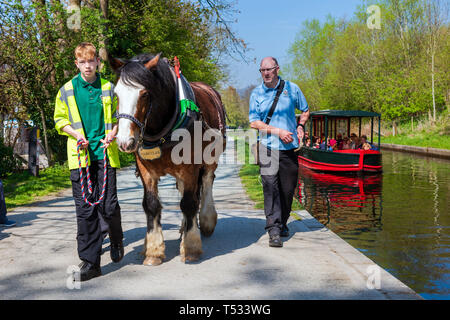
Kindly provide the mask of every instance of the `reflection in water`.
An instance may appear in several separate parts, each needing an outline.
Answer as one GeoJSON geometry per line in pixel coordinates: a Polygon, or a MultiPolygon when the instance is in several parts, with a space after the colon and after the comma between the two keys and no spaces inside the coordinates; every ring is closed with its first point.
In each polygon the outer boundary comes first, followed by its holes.
{"type": "Polygon", "coordinates": [[[450,299],[450,293],[450,162],[445,160],[429,158],[403,153],[383,151],[383,173],[359,177],[319,173],[303,168],[299,169],[299,187],[297,195],[306,209],[317,219],[371,259],[427,299],[450,299]]]}
{"type": "Polygon", "coordinates": [[[298,198],[302,201],[303,206],[310,212],[314,213],[315,218],[323,224],[337,233],[348,230],[357,230],[364,231],[371,230],[375,231],[381,228],[382,204],[381,185],[382,187],[382,175],[378,174],[366,176],[320,173],[302,167],[299,171],[298,198]]]}

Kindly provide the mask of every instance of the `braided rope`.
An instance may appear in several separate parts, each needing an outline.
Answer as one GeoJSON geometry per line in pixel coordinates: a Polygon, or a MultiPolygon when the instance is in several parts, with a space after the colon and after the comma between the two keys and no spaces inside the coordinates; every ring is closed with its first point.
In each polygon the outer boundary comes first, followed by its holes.
{"type": "MultiPolygon", "coordinates": [[[[91,206],[95,206],[99,204],[103,200],[106,189],[107,176],[107,172],[106,149],[108,148],[104,148],[103,154],[104,154],[103,158],[104,164],[104,174],[103,185],[101,195],[97,202],[92,203],[86,199],[86,195],[84,189],[84,180],[82,170],[80,155],[80,147],[83,141],[78,139],[77,144],[77,151],[79,166],[80,182],[81,186],[82,198],[86,204],[91,206]]],[[[90,177],[88,162],[88,152],[87,148],[85,154],[86,174],[86,179],[88,183],[88,188],[89,194],[92,194],[92,185],[90,177]]]]}

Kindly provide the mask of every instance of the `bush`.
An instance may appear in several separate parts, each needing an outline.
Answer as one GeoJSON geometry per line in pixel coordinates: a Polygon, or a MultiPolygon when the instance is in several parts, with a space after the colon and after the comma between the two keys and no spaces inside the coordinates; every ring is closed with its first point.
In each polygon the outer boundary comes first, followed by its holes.
{"type": "Polygon", "coordinates": [[[134,164],[135,162],[135,157],[134,153],[129,153],[119,152],[119,156],[120,164],[121,167],[126,167],[134,164]]]}
{"type": "Polygon", "coordinates": [[[20,161],[15,158],[13,153],[13,149],[10,147],[4,145],[2,140],[0,140],[0,178],[6,177],[9,174],[15,172],[19,170],[21,165],[20,161]]]}

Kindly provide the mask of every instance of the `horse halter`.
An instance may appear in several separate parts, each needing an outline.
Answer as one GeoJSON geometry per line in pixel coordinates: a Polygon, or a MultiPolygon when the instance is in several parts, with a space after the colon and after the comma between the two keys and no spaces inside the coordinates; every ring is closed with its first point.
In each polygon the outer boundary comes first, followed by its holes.
{"type": "Polygon", "coordinates": [[[149,116],[152,109],[152,104],[150,103],[144,119],[144,122],[139,121],[137,118],[129,114],[125,113],[120,113],[116,115],[116,117],[117,119],[124,118],[129,120],[136,124],[139,128],[140,129],[139,144],[143,139],[144,129],[145,129],[147,122],[149,116]]]}
{"type": "MultiPolygon", "coordinates": [[[[120,113],[116,115],[116,119],[124,118],[129,120],[136,124],[139,128],[140,129],[139,144],[143,139],[144,129],[145,129],[147,122],[147,120],[152,108],[152,104],[150,102],[150,105],[144,119],[143,123],[141,122],[135,117],[129,114],[125,113],[120,113]]],[[[127,62],[127,63],[131,62],[135,62],[142,63],[142,62],[136,59],[132,59],[127,62]]]]}

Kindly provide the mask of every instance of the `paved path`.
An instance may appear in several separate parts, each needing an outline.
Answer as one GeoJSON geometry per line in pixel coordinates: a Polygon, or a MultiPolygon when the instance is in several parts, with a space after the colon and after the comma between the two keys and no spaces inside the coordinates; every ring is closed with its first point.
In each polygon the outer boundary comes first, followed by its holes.
{"type": "Polygon", "coordinates": [[[180,197],[174,186],[174,179],[169,177],[163,178],[160,183],[161,198],[164,206],[162,220],[166,249],[166,259],[162,265],[152,267],[142,266],[143,258],[140,254],[146,229],[146,219],[141,206],[143,191],[140,180],[135,178],[133,168],[122,169],[118,174],[119,198],[122,210],[125,251],[124,259],[118,264],[112,263],[109,256],[109,240],[105,241],[102,262],[103,276],[81,283],[81,289],[68,289],[66,283],[68,266],[79,264],[76,247],[76,229],[74,205],[70,190],[65,190],[56,198],[36,203],[32,206],[18,208],[7,214],[19,223],[16,228],[2,229],[0,235],[0,299],[421,299],[413,291],[382,269],[378,269],[374,263],[314,219],[305,211],[297,212],[302,220],[289,220],[289,227],[292,232],[291,236],[285,240],[283,248],[268,248],[268,236],[264,233],[265,220],[263,210],[253,210],[253,204],[245,195],[238,176],[239,164],[235,163],[230,142],[227,151],[221,160],[214,187],[214,194],[219,215],[217,227],[212,237],[203,239],[203,254],[199,262],[183,264],[179,256],[179,227],[181,223],[181,214],[178,208],[180,197]],[[379,271],[380,289],[369,289],[367,284],[378,284],[368,280],[369,272],[374,276],[379,271]]]}

